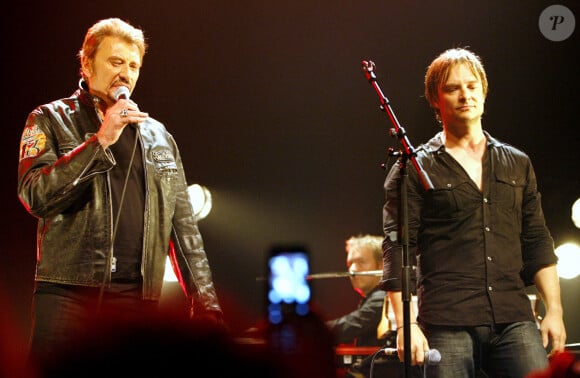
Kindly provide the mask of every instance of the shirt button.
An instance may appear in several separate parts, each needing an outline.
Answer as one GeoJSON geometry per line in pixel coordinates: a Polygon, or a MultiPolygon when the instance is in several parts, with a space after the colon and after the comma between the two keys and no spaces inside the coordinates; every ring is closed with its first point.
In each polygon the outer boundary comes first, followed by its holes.
{"type": "Polygon", "coordinates": [[[488,291],[493,291],[493,290],[492,286],[488,286],[488,291]]]}
{"type": "Polygon", "coordinates": [[[483,198],[483,202],[486,203],[488,202],[488,199],[487,198],[483,198]]]}
{"type": "Polygon", "coordinates": [[[493,261],[493,258],[491,256],[487,256],[487,260],[489,261],[493,261]]]}
{"type": "Polygon", "coordinates": [[[446,186],[449,188],[453,187],[452,186],[449,182],[446,186]]]}
{"type": "Polygon", "coordinates": [[[490,228],[486,226],[485,229],[486,232],[489,232],[490,230],[490,228]]]}

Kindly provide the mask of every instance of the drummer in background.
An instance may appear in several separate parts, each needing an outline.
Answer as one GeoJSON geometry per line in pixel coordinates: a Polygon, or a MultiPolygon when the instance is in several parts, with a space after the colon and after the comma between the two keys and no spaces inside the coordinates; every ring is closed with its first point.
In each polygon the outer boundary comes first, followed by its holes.
{"type": "MultiPolygon", "coordinates": [[[[383,305],[386,293],[378,288],[381,275],[366,274],[349,276],[354,290],[361,298],[357,308],[351,312],[340,317],[326,322],[334,336],[337,345],[344,344],[356,346],[385,346],[389,334],[378,336],[378,327],[383,315],[383,305]]],[[[365,235],[352,236],[346,240],[346,265],[349,272],[363,272],[382,271],[383,266],[382,259],[382,246],[383,236],[365,235]]]]}

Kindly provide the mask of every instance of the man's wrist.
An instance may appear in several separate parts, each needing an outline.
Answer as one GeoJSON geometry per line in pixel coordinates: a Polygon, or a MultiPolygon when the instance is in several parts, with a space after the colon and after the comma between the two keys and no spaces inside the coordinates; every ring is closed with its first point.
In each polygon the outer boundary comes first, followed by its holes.
{"type": "MultiPolygon", "coordinates": [[[[400,331],[399,330],[404,328],[404,325],[400,325],[402,326],[398,326],[396,329],[396,331],[400,331]]],[[[418,323],[416,322],[411,322],[410,325],[418,325],[418,323]]]]}

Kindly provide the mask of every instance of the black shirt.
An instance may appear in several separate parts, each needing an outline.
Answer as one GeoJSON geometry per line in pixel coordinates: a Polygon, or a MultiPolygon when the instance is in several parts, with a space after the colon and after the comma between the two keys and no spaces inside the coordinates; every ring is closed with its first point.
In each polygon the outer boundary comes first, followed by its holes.
{"type": "Polygon", "coordinates": [[[137,135],[137,129],[132,126],[127,126],[116,143],[110,146],[116,161],[116,165],[110,172],[110,178],[113,206],[113,222],[116,222],[118,217],[118,224],[115,235],[113,254],[116,261],[115,270],[112,274],[112,282],[139,282],[141,277],[140,273],[142,252],[144,216],[145,191],[143,171],[143,160],[139,143],[135,146],[137,135]],[[120,203],[126,178],[127,182],[122,204],[120,203]],[[133,156],[133,148],[136,149],[133,156]]]}
{"type": "MultiPolygon", "coordinates": [[[[486,133],[487,147],[483,159],[483,183],[481,192],[459,163],[446,152],[439,133],[417,151],[417,159],[433,183],[434,191],[426,192],[418,179],[417,173],[410,163],[407,168],[408,176],[409,251],[412,264],[417,266],[416,274],[417,294],[419,302],[419,321],[435,325],[476,326],[534,320],[531,304],[524,287],[532,284],[535,273],[541,268],[558,262],[554,252],[553,240],[545,223],[535,174],[529,156],[514,147],[500,142],[486,133]]],[[[398,225],[400,168],[394,164],[385,181],[386,200],[383,211],[383,223],[385,235],[397,235],[398,225]]],[[[385,274],[380,284],[383,289],[389,291],[401,291],[401,246],[396,237],[385,237],[384,252],[385,274]]]]}
{"type": "Polygon", "coordinates": [[[382,317],[384,300],[386,293],[380,289],[376,288],[360,301],[357,309],[339,318],[327,321],[327,325],[335,337],[336,344],[353,344],[357,346],[381,346],[385,343],[385,338],[377,339],[377,329],[382,317]]]}

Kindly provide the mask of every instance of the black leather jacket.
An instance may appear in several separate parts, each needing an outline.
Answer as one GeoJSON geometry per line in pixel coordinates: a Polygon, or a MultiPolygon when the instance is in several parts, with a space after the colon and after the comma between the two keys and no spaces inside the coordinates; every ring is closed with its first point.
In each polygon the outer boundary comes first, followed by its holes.
{"type": "MultiPolygon", "coordinates": [[[[94,104],[97,99],[84,89],[81,82],[81,87],[69,97],[40,106],[31,112],[27,120],[21,141],[18,177],[18,193],[20,201],[32,215],[38,218],[36,280],[73,285],[99,286],[110,281],[113,252],[112,243],[113,216],[108,171],[117,163],[109,149],[103,149],[97,140],[96,133],[101,123],[94,104]]],[[[146,185],[146,197],[142,262],[143,299],[158,300],[161,295],[167,252],[179,268],[178,279],[195,311],[221,311],[215,290],[207,257],[188,195],[186,180],[178,147],[162,123],[149,118],[139,126],[146,185]]]]}

